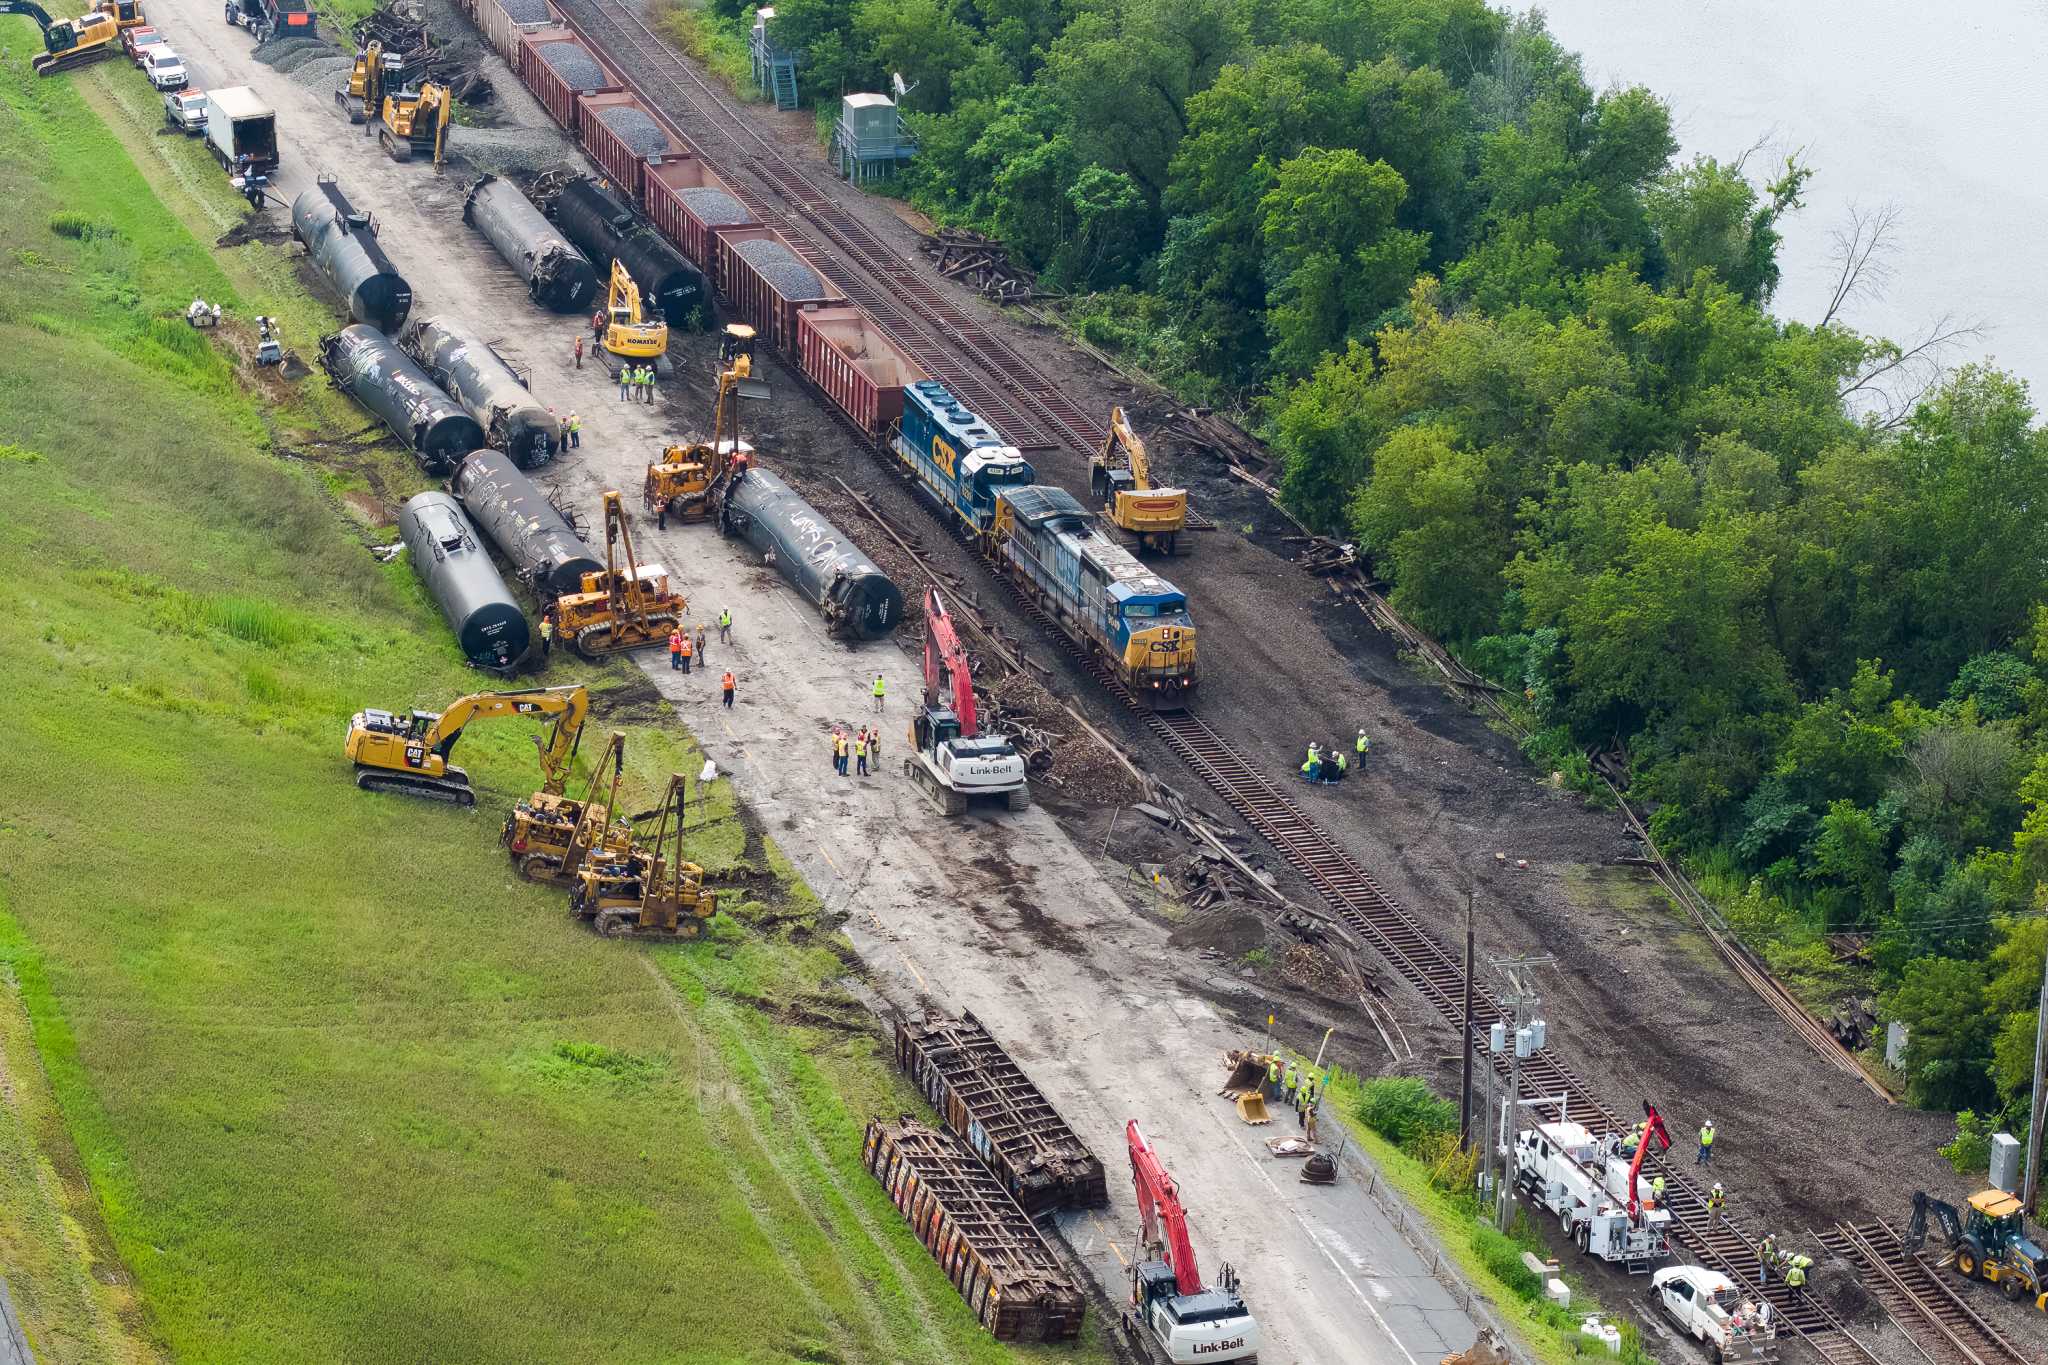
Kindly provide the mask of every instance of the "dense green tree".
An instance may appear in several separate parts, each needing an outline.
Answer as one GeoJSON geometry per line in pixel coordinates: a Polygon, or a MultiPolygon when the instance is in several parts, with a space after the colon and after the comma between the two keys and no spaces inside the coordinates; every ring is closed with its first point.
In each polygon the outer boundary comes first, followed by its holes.
{"type": "Polygon", "coordinates": [[[1908,965],[1898,985],[1882,997],[1879,1008],[1884,1018],[1901,1022],[1909,1028],[1904,1060],[1909,1098],[1921,1105],[1953,1109],[1981,1106],[1991,1095],[1986,1071],[1991,1055],[1992,1030],[1984,1006],[1984,970],[1980,964],[1944,958],[1922,958],[1908,965]]]}
{"type": "Polygon", "coordinates": [[[1406,182],[1385,162],[1369,162],[1356,151],[1312,148],[1281,164],[1259,207],[1273,304],[1269,320],[1276,369],[1302,375],[1345,340],[1361,336],[1407,292],[1427,252],[1427,238],[1395,227],[1395,214],[1406,195],[1406,182]]]}
{"type": "Polygon", "coordinates": [[[852,32],[873,71],[899,73],[914,90],[905,103],[919,109],[943,111],[952,107],[954,74],[971,67],[977,42],[973,30],[954,16],[944,0],[859,0],[852,32]]]}
{"type": "Polygon", "coordinates": [[[1375,451],[1373,475],[1352,500],[1351,519],[1360,544],[1374,553],[1375,562],[1391,566],[1398,585],[1392,595],[1396,607],[1424,628],[1453,638],[1474,638],[1495,621],[1504,585],[1500,573],[1510,545],[1510,511],[1495,500],[1485,453],[1457,449],[1450,429],[1431,426],[1401,427],[1375,451]]]}
{"type": "Polygon", "coordinates": [[[1646,210],[1673,278],[1689,280],[1701,269],[1709,270],[1745,298],[1758,303],[1768,302],[1779,281],[1777,221],[1787,212],[1800,206],[1800,195],[1811,171],[1789,159],[1782,177],[1767,187],[1767,197],[1761,199],[1738,165],[1726,165],[1703,155],[1654,179],[1645,196],[1646,210]]]}

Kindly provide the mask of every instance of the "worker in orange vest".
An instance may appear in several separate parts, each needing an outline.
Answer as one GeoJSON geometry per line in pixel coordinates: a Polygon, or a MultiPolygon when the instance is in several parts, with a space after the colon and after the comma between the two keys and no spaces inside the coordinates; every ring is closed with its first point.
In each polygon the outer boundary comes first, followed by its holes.
{"type": "Polygon", "coordinates": [[[673,632],[669,638],[669,649],[671,656],[671,664],[672,670],[680,670],[684,667],[683,660],[683,653],[684,639],[679,629],[673,632]]]}
{"type": "Polygon", "coordinates": [[[724,708],[731,709],[734,704],[736,681],[733,671],[727,670],[722,676],[722,703],[724,708]]]}
{"type": "Polygon", "coordinates": [[[688,632],[679,632],[680,642],[681,666],[682,671],[686,674],[691,672],[693,653],[693,646],[688,632]]]}

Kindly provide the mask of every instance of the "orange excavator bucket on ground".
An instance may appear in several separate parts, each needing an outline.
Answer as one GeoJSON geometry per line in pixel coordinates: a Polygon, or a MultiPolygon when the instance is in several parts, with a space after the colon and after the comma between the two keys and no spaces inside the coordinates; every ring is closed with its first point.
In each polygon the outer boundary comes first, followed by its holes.
{"type": "Polygon", "coordinates": [[[1231,1069],[1220,1094],[1235,1100],[1240,1117],[1248,1124],[1261,1124],[1271,1122],[1273,1118],[1267,1108],[1262,1086],[1266,1078],[1271,1058],[1248,1049],[1225,1052],[1224,1061],[1231,1069]]]}
{"type": "Polygon", "coordinates": [[[1239,1096],[1236,1102],[1238,1113],[1247,1124],[1263,1124],[1272,1122],[1272,1118],[1266,1107],[1265,1099],[1262,1093],[1255,1091],[1239,1096]]]}

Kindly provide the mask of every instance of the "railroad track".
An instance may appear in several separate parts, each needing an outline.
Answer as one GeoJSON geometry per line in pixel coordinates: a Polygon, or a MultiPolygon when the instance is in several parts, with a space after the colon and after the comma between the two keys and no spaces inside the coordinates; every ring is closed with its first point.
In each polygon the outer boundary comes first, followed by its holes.
{"type": "Polygon", "coordinates": [[[1937,1349],[1927,1357],[1935,1363],[1958,1362],[1962,1365],[2036,1365],[2048,1355],[2038,1350],[2030,1359],[1959,1293],[1951,1278],[1917,1254],[1908,1252],[1895,1229],[1881,1222],[1838,1224],[1815,1235],[1829,1251],[1854,1263],[1879,1301],[1895,1318],[1912,1317],[1922,1323],[1937,1349]]]}

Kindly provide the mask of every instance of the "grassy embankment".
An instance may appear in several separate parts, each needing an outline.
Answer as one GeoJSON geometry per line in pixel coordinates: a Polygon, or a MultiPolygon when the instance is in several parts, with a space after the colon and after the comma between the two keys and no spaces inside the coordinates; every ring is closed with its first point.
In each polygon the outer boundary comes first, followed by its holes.
{"type": "MultiPolygon", "coordinates": [[[[8,736],[0,757],[0,1036],[0,1258],[42,1361],[1004,1360],[858,1164],[859,1115],[911,1104],[832,982],[843,968],[804,891],[768,846],[728,819],[702,829],[692,852],[717,871],[744,860],[774,873],[701,945],[603,943],[566,920],[562,895],[515,880],[495,842],[500,811],[535,779],[524,725],[481,726],[462,746],[482,799],[474,813],[356,792],[338,751],[344,721],[361,704],[437,706],[475,686],[408,570],[368,556],[370,506],[417,486],[400,454],[357,437],[368,423],[314,376],[293,387],[253,376],[176,318],[193,293],[223,301],[231,318],[277,313],[302,354],[330,324],[273,247],[201,245],[240,215],[196,144],[153,136],[153,99],[125,67],[37,83],[19,62],[0,73],[0,409],[9,415],[0,454],[0,571],[15,595],[14,628],[0,637],[8,736]]],[[[635,805],[697,756],[626,667],[593,672],[603,729],[631,708],[635,805]]]]}

